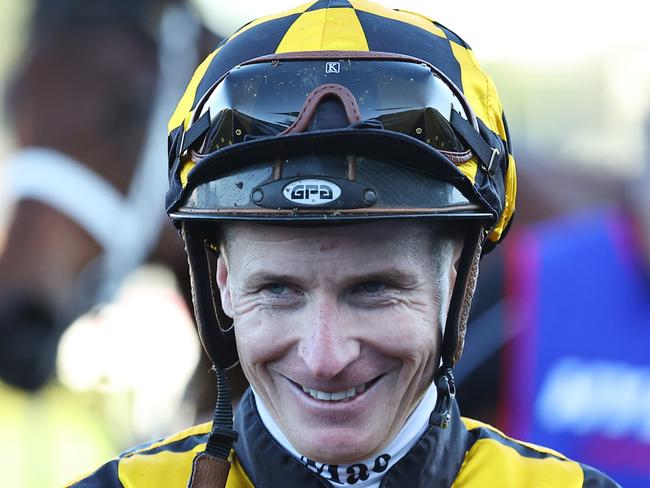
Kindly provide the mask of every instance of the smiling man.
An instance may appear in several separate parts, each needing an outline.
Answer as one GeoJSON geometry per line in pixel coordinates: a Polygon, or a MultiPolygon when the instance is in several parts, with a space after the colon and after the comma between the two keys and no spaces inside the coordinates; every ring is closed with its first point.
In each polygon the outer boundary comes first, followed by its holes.
{"type": "Polygon", "coordinates": [[[462,352],[469,309],[478,274],[479,258],[503,239],[514,212],[516,176],[505,119],[493,82],[479,67],[468,45],[446,27],[416,14],[389,10],[365,0],[315,1],[247,24],[224,42],[198,68],[170,121],[168,213],[184,239],[189,263],[198,331],[217,376],[218,398],[214,421],[120,455],[75,486],[191,487],[471,487],[504,486],[617,487],[603,474],[548,449],[515,441],[490,426],[459,416],[452,370],[462,352]],[[233,419],[225,371],[239,361],[251,385],[233,419]]]}
{"type": "MultiPolygon", "coordinates": [[[[455,268],[462,242],[460,237],[452,237],[444,225],[395,222],[390,225],[380,223],[300,229],[247,224],[226,226],[226,247],[217,264],[217,276],[224,312],[235,320],[240,363],[253,388],[256,403],[264,421],[287,448],[310,459],[336,465],[369,460],[379,473],[397,457],[389,446],[429,388],[439,354],[444,323],[455,278],[455,268]]],[[[426,404],[433,408],[437,391],[431,387],[426,404]]],[[[429,412],[424,410],[418,429],[424,430],[429,412]]],[[[412,435],[400,448],[410,447],[418,438],[412,435]]]]}

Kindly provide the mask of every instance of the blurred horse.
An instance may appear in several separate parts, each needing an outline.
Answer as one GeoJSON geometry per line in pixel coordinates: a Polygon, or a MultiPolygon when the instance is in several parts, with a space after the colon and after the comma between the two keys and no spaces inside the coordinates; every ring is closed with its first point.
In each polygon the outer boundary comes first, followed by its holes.
{"type": "Polygon", "coordinates": [[[7,106],[18,150],[7,159],[9,186],[16,203],[0,262],[0,379],[24,390],[38,390],[53,376],[59,337],[72,320],[98,303],[109,301],[125,276],[146,259],[161,260],[182,277],[186,272],[182,250],[171,226],[164,224],[163,197],[166,184],[165,170],[159,163],[165,160],[166,121],[177,95],[191,74],[191,69],[216,41],[181,2],[148,0],[139,2],[115,1],[42,0],[36,7],[25,52],[7,92],[7,106]]]}

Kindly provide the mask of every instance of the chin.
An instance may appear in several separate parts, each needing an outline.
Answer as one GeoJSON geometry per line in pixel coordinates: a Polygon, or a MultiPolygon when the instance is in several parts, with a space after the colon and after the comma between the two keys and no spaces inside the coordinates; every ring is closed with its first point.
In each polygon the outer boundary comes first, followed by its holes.
{"type": "Polygon", "coordinates": [[[304,430],[310,432],[309,439],[302,438],[293,445],[301,454],[315,461],[332,465],[339,464],[348,464],[368,459],[382,447],[381,441],[372,436],[368,436],[367,433],[361,432],[357,429],[344,429],[332,428],[315,431],[311,429],[304,430]]]}

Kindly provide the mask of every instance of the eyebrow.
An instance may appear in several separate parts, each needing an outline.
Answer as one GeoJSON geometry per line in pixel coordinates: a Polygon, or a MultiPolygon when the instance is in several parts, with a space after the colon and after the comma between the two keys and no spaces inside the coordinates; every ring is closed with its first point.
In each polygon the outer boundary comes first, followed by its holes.
{"type": "Polygon", "coordinates": [[[419,280],[415,274],[403,270],[403,269],[391,267],[386,269],[353,275],[345,278],[345,280],[348,284],[368,282],[376,281],[380,282],[384,282],[406,288],[408,288],[416,286],[419,280]]]}
{"type": "MultiPolygon", "coordinates": [[[[364,273],[352,274],[343,277],[342,282],[345,287],[357,283],[361,283],[375,281],[384,282],[406,288],[416,287],[420,280],[415,274],[396,267],[391,267],[380,270],[364,273]]],[[[300,284],[301,280],[300,274],[275,273],[270,271],[262,270],[253,272],[250,276],[245,278],[245,283],[249,285],[253,284],[268,283],[279,283],[300,284]]]]}
{"type": "Polygon", "coordinates": [[[244,279],[248,283],[267,283],[271,282],[284,283],[292,283],[296,281],[294,276],[286,274],[269,272],[265,271],[258,271],[253,273],[249,276],[244,279]]]}

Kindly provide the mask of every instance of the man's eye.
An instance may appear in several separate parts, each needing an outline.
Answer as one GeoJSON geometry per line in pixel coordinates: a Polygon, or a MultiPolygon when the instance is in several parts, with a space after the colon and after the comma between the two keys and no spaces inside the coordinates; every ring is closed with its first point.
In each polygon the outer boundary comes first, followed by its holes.
{"type": "Polygon", "coordinates": [[[286,284],[282,283],[272,283],[270,284],[265,286],[265,290],[266,290],[272,294],[277,295],[279,295],[284,294],[288,292],[288,287],[286,284]]]}
{"type": "Polygon", "coordinates": [[[369,281],[361,284],[360,287],[361,290],[366,293],[377,293],[382,291],[386,288],[384,283],[383,283],[376,281],[369,281]]]}

